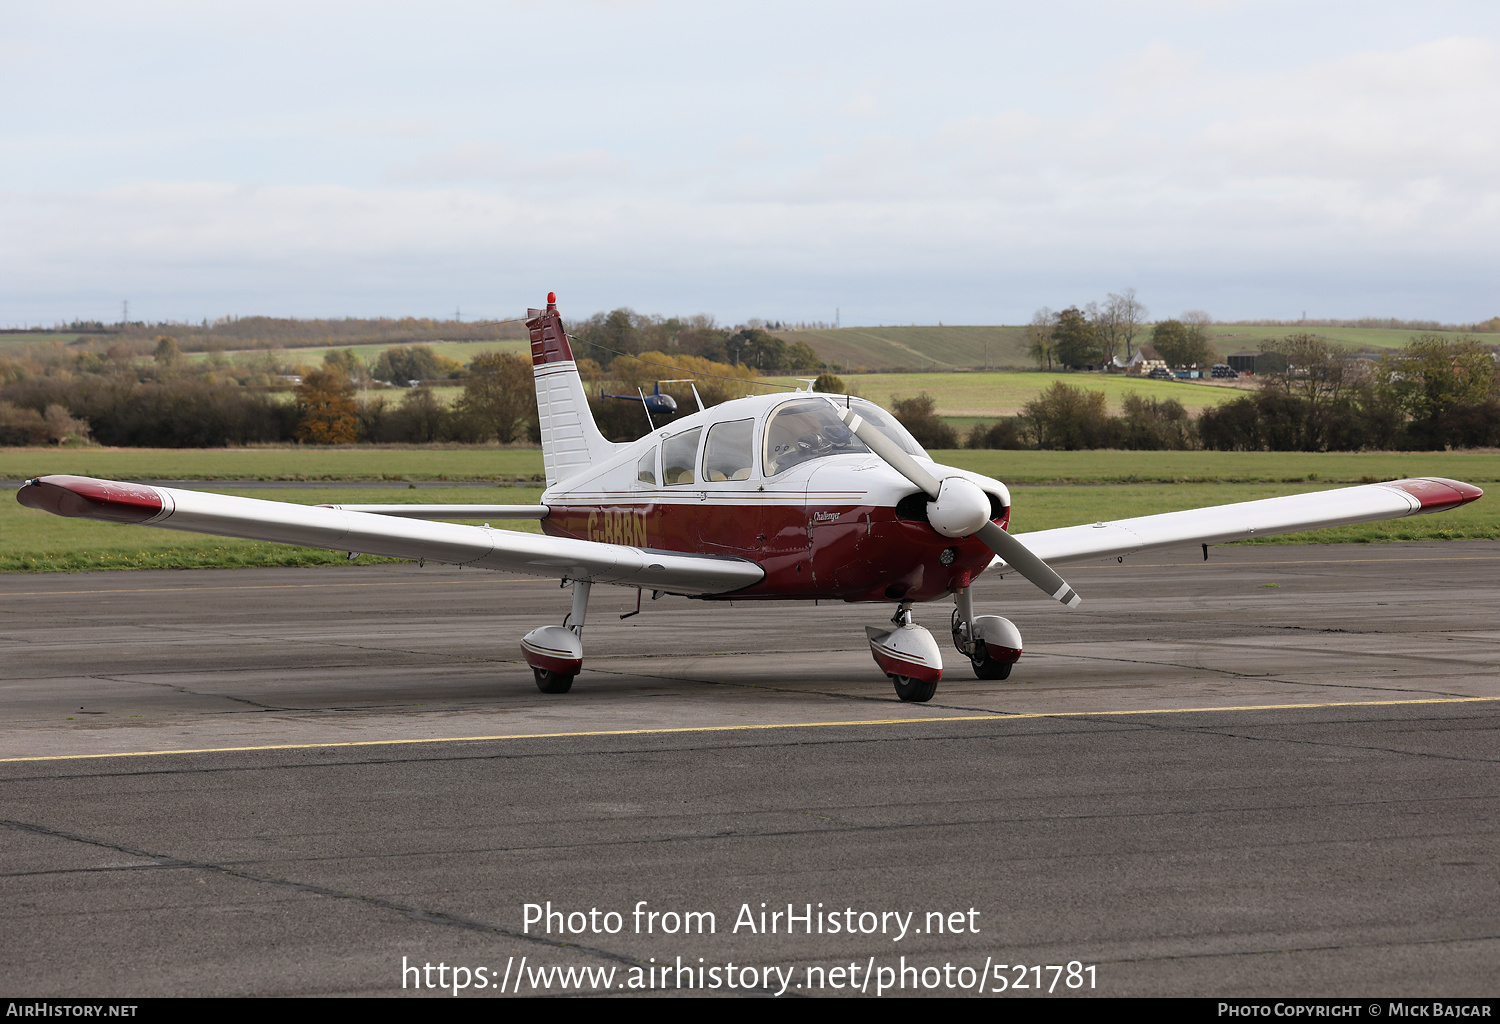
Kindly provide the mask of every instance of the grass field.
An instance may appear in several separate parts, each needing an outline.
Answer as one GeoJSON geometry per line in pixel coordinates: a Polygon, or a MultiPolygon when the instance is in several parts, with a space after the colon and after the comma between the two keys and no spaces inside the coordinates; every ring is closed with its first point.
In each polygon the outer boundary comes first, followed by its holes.
{"type": "MultiPolygon", "coordinates": [[[[857,371],[863,368],[871,371],[1031,366],[1024,326],[913,326],[901,327],[849,328],[774,332],[789,343],[798,340],[808,343],[824,360],[857,371]]],[[[1388,349],[1403,346],[1416,331],[1357,328],[1308,327],[1293,325],[1217,325],[1212,328],[1215,345],[1226,355],[1245,349],[1257,349],[1266,341],[1299,333],[1312,333],[1354,348],[1388,349]]],[[[1135,337],[1133,345],[1151,342],[1149,324],[1135,337]]],[[[1479,335],[1480,341],[1500,341],[1494,335],[1479,335]]],[[[1442,336],[1455,339],[1459,335],[1450,331],[1442,336]]]]}
{"type": "Polygon", "coordinates": [[[25,332],[10,334],[0,334],[0,354],[6,354],[14,350],[21,349],[31,346],[50,346],[56,344],[67,345],[83,337],[104,337],[97,335],[82,335],[75,333],[36,333],[25,332]]]}
{"type": "MultiPolygon", "coordinates": [[[[1415,335],[1433,333],[1452,341],[1464,335],[1458,332],[1431,332],[1364,328],[1304,327],[1293,325],[1217,325],[1211,329],[1214,344],[1226,355],[1245,349],[1256,349],[1267,340],[1278,339],[1294,334],[1312,334],[1353,348],[1366,349],[1393,349],[1402,347],[1415,335]]],[[[1479,340],[1493,342],[1498,339],[1491,335],[1475,335],[1479,340]]]]}
{"type": "MultiPolygon", "coordinates": [[[[986,452],[935,452],[939,460],[1015,483],[1013,527],[1021,532],[1304,492],[1347,483],[1419,475],[1453,476],[1490,489],[1500,485],[1500,453],[1393,453],[1341,454],[1266,453],[986,452]]],[[[0,494],[0,571],[16,572],[106,569],[346,565],[343,553],[61,518],[20,506],[11,495],[0,494]]],[[[1500,500],[1494,494],[1453,512],[1267,539],[1256,543],[1291,543],[1500,538],[1500,500]]],[[[226,483],[211,490],[257,498],[305,503],[529,503],[539,499],[540,487],[238,489],[226,483]]],[[[222,468],[239,452],[133,452],[148,472],[111,474],[68,468],[61,471],[153,479],[206,478],[202,471],[216,455],[222,468]]],[[[494,456],[533,457],[540,472],[540,452],[515,450],[332,452],[334,456],[366,454],[442,459],[453,480],[484,477],[473,469],[494,456]]],[[[326,451],[280,451],[261,449],[246,453],[281,460],[280,479],[335,479],[326,451]]],[[[511,521],[500,526],[537,532],[536,523],[511,521]]],[[[18,453],[0,453],[0,467],[18,453]]],[[[50,451],[53,456],[91,454],[50,451]]],[[[24,476],[6,469],[0,476],[24,476]]]]}
{"type": "MultiPolygon", "coordinates": [[[[517,339],[464,342],[411,342],[403,344],[427,346],[436,353],[466,364],[480,353],[498,351],[529,355],[529,342],[517,339]]],[[[289,363],[313,366],[320,365],[326,352],[333,348],[352,348],[366,363],[373,364],[383,351],[400,343],[389,342],[376,344],[276,349],[289,363]]],[[[55,342],[66,345],[80,339],[94,339],[104,348],[118,340],[112,335],[43,334],[0,334],[0,354],[33,346],[52,346],[55,342]]],[[[266,351],[262,348],[237,350],[225,350],[223,354],[231,359],[266,351]]],[[[201,360],[210,357],[206,352],[185,353],[188,360],[201,360]]]]}
{"type": "MultiPolygon", "coordinates": [[[[335,448],[160,449],[92,449],[18,448],[0,449],[0,479],[22,479],[43,474],[66,474],[136,480],[433,481],[541,481],[543,468],[540,449],[488,447],[379,448],[350,446],[335,448]]],[[[932,452],[938,461],[1017,484],[1244,483],[1316,481],[1332,485],[1416,476],[1447,476],[1483,485],[1500,483],[1500,452],[1303,453],[959,450],[932,452]]]]}
{"type": "MultiPolygon", "coordinates": [[[[788,342],[807,342],[825,360],[853,371],[922,370],[1030,365],[1024,326],[996,325],[992,326],[915,326],[869,327],[773,332],[788,342]]],[[[1264,341],[1298,333],[1311,333],[1355,348],[1390,349],[1404,345],[1416,331],[1360,328],[1304,327],[1293,325],[1214,325],[1214,343],[1225,355],[1244,349],[1257,349],[1264,341]]],[[[525,353],[526,341],[416,342],[431,345],[436,352],[465,363],[481,352],[495,350],[525,353]]],[[[33,345],[68,344],[81,337],[99,339],[107,346],[111,336],[64,333],[0,335],[0,352],[33,345]]],[[[285,349],[290,361],[312,365],[320,362],[328,347],[285,349]]],[[[390,343],[336,347],[353,347],[364,360],[372,362],[390,343]]],[[[1149,343],[1150,325],[1136,337],[1134,344],[1149,343]]],[[[1495,336],[1479,335],[1480,341],[1495,342],[1495,336]]],[[[1439,332],[1443,337],[1456,338],[1459,334],[1439,332]]],[[[204,358],[202,353],[194,353],[189,358],[204,358]]]]}
{"type": "MultiPolygon", "coordinates": [[[[1242,389],[1210,384],[1153,380],[1116,374],[1091,373],[978,371],[958,373],[946,372],[917,373],[839,374],[852,393],[889,408],[893,397],[908,398],[927,392],[935,398],[938,413],[945,418],[964,418],[970,423],[994,417],[1015,415],[1027,403],[1058,382],[1088,390],[1104,392],[1110,409],[1118,414],[1125,396],[1132,393],[1159,399],[1175,399],[1193,413],[1243,395],[1242,389]]],[[[787,384],[797,384],[793,377],[774,377],[766,380],[787,384]]]]}
{"type": "MultiPolygon", "coordinates": [[[[347,565],[345,553],[59,517],[18,505],[12,493],[0,502],[0,572],[69,571],[115,569],[347,565]]],[[[389,488],[289,489],[242,489],[213,488],[218,493],[311,505],[322,504],[392,503],[397,504],[462,503],[526,504],[538,501],[542,488],[434,488],[415,491],[389,488]]],[[[529,532],[541,532],[535,521],[509,521],[503,525],[529,532]]],[[[393,560],[362,557],[360,563],[388,562],[393,560]]]]}
{"type": "Polygon", "coordinates": [[[897,368],[942,370],[963,367],[1027,366],[1031,361],[1026,351],[1025,328],[1017,326],[951,326],[913,327],[853,328],[773,332],[789,343],[802,341],[810,345],[824,361],[857,371],[861,369],[878,370],[897,368]]]}
{"type": "MultiPolygon", "coordinates": [[[[1012,494],[1013,508],[1011,528],[1018,533],[1308,492],[1326,488],[1324,483],[1307,484],[1186,484],[1166,485],[1046,486],[1017,488],[1012,494]]],[[[1486,498],[1449,512],[1282,536],[1260,538],[1245,543],[1365,543],[1387,541],[1500,539],[1500,503],[1486,498]]]]}
{"type": "Polygon", "coordinates": [[[932,453],[938,461],[981,473],[1011,484],[1208,484],[1289,483],[1312,482],[1321,485],[1353,484],[1419,476],[1438,476],[1464,480],[1484,487],[1500,483],[1500,452],[1294,453],[1184,451],[1164,452],[1087,451],[1081,452],[964,450],[932,453]]]}
{"type": "MultiPolygon", "coordinates": [[[[467,364],[477,355],[493,351],[529,355],[529,342],[522,340],[492,340],[469,342],[410,342],[410,346],[420,345],[429,348],[436,354],[467,364]]],[[[326,353],[332,349],[352,349],[361,360],[372,366],[386,348],[397,347],[395,342],[375,344],[285,349],[276,350],[289,362],[309,366],[320,366],[326,353]]],[[[224,354],[233,359],[265,349],[226,350],[224,354]]],[[[206,359],[208,353],[191,353],[187,359],[206,359]]]]}
{"type": "MultiPolygon", "coordinates": [[[[51,448],[0,448],[0,479],[22,479],[38,475],[67,474],[117,479],[177,480],[396,481],[402,480],[507,481],[542,479],[543,466],[540,448],[478,447],[421,447],[399,448],[346,446],[321,448],[155,449],[98,448],[66,450],[51,448]]],[[[401,392],[389,392],[399,400],[401,392]]]]}

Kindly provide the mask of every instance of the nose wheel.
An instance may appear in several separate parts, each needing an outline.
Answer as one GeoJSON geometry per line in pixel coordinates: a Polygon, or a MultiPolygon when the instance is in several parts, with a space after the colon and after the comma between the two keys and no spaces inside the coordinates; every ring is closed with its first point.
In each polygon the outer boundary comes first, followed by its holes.
{"type": "Polygon", "coordinates": [[[986,645],[982,642],[975,643],[970,659],[972,668],[977,678],[983,680],[1006,680],[1010,675],[1014,664],[1007,661],[1003,663],[989,656],[986,645]]]}
{"type": "Polygon", "coordinates": [[[929,701],[935,694],[937,688],[938,680],[924,681],[909,677],[892,674],[887,675],[892,682],[898,697],[902,702],[923,703],[929,701]]]}
{"type": "Polygon", "coordinates": [[[901,701],[919,703],[932,700],[942,673],[941,654],[930,632],[912,622],[911,602],[902,601],[890,621],[890,628],[865,627],[873,658],[881,670],[893,683],[897,696],[901,701]]]}
{"type": "Polygon", "coordinates": [[[533,667],[533,671],[536,685],[540,692],[550,694],[561,694],[569,692],[576,676],[575,674],[566,674],[556,671],[537,667],[533,667]]]}

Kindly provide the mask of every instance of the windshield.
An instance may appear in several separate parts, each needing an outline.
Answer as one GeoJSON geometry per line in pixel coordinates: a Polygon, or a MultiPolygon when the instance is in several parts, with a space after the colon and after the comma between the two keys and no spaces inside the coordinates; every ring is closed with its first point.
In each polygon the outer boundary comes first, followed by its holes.
{"type": "MultiPolygon", "coordinates": [[[[765,434],[764,464],[766,476],[773,476],[803,462],[833,455],[868,453],[868,449],[841,420],[831,400],[820,397],[788,401],[777,408],[768,421],[765,434]]],[[[853,402],[860,416],[911,454],[925,457],[925,453],[898,422],[886,412],[868,402],[853,402]]]]}
{"type": "Polygon", "coordinates": [[[861,417],[866,420],[910,454],[922,458],[930,458],[923,448],[898,420],[888,412],[875,404],[861,399],[852,399],[851,404],[861,417]]]}

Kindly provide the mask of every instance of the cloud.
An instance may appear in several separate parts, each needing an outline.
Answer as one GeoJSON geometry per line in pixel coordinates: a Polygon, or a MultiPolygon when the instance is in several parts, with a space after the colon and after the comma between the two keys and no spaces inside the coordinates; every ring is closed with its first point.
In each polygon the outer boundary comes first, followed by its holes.
{"type": "Polygon", "coordinates": [[[848,100],[839,107],[840,112],[848,116],[867,119],[878,117],[884,112],[878,97],[871,93],[861,93],[848,100]]]}
{"type": "Polygon", "coordinates": [[[1114,64],[1094,79],[1097,88],[1131,97],[1169,88],[1180,88],[1201,74],[1202,54],[1182,52],[1166,41],[1157,40],[1135,53],[1114,64]]]}
{"type": "Polygon", "coordinates": [[[599,149],[549,153],[523,158],[506,145],[487,142],[468,142],[456,144],[415,160],[394,165],[390,171],[391,179],[404,182],[435,183],[487,181],[520,188],[538,188],[586,182],[592,184],[620,181],[629,176],[628,160],[599,149]]]}
{"type": "MultiPolygon", "coordinates": [[[[864,69],[794,67],[718,91],[671,82],[660,93],[552,82],[577,93],[527,93],[484,121],[433,103],[265,112],[251,143],[225,152],[264,161],[192,164],[197,142],[163,155],[171,135],[153,136],[129,172],[12,188],[0,198],[0,312],[29,295],[78,285],[113,297],[151,288],[183,295],[285,294],[395,298],[504,281],[577,280],[686,296],[664,309],[715,308],[698,296],[714,289],[772,303],[821,287],[899,304],[903,278],[967,281],[977,309],[1000,279],[1058,291],[1015,302],[1066,304],[1072,281],[1137,286],[1150,304],[1149,281],[1194,281],[1209,294],[1179,303],[1226,310],[1210,290],[1252,292],[1275,282],[1340,274],[1383,302],[1394,282],[1450,279],[1447,308],[1385,311],[1459,317],[1453,306],[1487,301],[1493,286],[1470,287],[1455,265],[1493,276],[1500,242],[1500,135],[1490,126],[1500,103],[1500,52],[1491,40],[1466,34],[1273,66],[1213,60],[1180,36],[1147,32],[1078,89],[1053,88],[1058,77],[981,77],[955,59],[876,90],[864,69]],[[572,110],[564,131],[517,130],[515,111],[572,110]],[[336,146],[310,146],[308,124],[335,125],[336,146]],[[353,155],[346,164],[312,162],[322,152],[353,155]],[[263,185],[232,180],[266,173],[263,185]]],[[[64,142],[40,133],[5,140],[19,164],[38,165],[64,142]]],[[[105,162],[75,157],[73,166],[119,168],[132,137],[122,132],[105,162]]],[[[257,121],[240,118],[221,132],[239,146],[257,121]]]]}
{"type": "Polygon", "coordinates": [[[426,119],[406,119],[382,118],[352,118],[338,121],[328,129],[332,135],[356,138],[427,138],[436,134],[436,126],[433,121],[426,119]]]}

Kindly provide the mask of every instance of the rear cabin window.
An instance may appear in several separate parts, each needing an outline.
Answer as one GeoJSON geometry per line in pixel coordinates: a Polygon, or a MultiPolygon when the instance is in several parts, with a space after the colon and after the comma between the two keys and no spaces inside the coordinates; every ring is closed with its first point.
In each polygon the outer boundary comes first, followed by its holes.
{"type": "Polygon", "coordinates": [[[657,486],[656,468],[657,448],[653,447],[638,461],[637,470],[637,478],[638,482],[653,486],[657,486]]]}
{"type": "Polygon", "coordinates": [[[710,482],[746,480],[750,477],[753,466],[753,447],[754,419],[745,419],[716,424],[710,428],[706,442],[703,468],[706,481],[710,482]]]}
{"type": "Polygon", "coordinates": [[[702,428],[695,428],[667,439],[663,445],[662,466],[665,485],[689,485],[695,482],[694,467],[702,428]]]}

